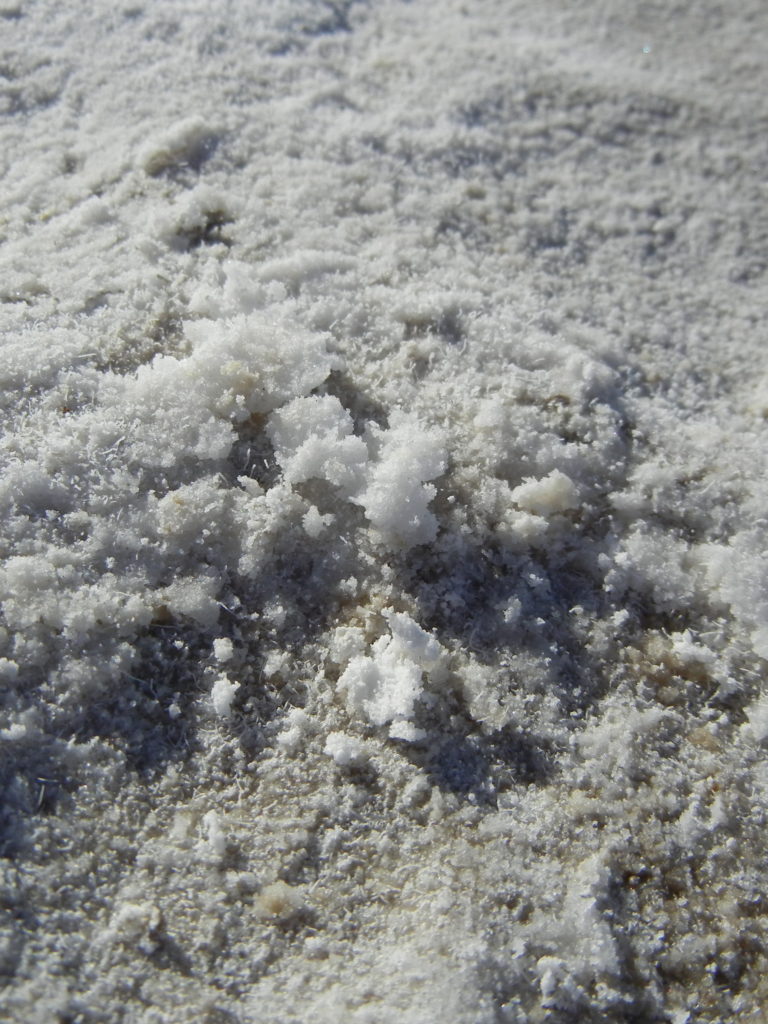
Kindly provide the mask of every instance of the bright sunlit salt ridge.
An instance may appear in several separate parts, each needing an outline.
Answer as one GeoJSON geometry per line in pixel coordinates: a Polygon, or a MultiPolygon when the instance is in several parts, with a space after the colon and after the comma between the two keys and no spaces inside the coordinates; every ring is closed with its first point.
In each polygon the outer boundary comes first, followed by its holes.
{"type": "Polygon", "coordinates": [[[0,9],[0,347],[3,558],[0,568],[0,845],[8,919],[0,923],[0,1005],[9,1020],[317,1022],[684,1021],[761,1020],[765,1013],[763,884],[768,594],[765,536],[764,208],[760,175],[765,82],[758,4],[730,12],[526,3],[233,4],[224,11],[175,1],[82,11],[36,2],[0,9]]]}

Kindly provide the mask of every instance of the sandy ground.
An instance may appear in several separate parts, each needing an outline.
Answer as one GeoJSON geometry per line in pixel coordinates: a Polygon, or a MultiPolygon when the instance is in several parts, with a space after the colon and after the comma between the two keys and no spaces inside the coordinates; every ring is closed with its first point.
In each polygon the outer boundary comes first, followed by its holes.
{"type": "Polygon", "coordinates": [[[3,1019],[26,1024],[390,1024],[762,1022],[768,1013],[766,865],[768,592],[766,295],[768,86],[766,5],[577,0],[178,2],[58,4],[48,0],[0,0],[0,544],[0,1003],[3,1019]]]}

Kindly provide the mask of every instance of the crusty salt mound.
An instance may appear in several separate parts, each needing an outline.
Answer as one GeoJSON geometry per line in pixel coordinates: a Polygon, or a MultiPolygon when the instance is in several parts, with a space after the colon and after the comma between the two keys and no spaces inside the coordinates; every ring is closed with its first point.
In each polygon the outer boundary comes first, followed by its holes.
{"type": "Polygon", "coordinates": [[[766,83],[763,5],[636,12],[633,4],[320,2],[94,4],[87,11],[27,0],[0,7],[0,371],[2,539],[0,653],[0,1016],[12,1022],[422,1024],[764,1021],[767,1010],[765,894],[768,712],[767,399],[763,333],[768,229],[761,180],[766,83]]]}

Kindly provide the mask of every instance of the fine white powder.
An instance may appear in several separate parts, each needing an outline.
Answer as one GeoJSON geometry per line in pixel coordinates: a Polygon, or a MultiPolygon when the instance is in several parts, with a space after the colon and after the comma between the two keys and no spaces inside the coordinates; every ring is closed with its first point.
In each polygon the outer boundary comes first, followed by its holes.
{"type": "Polygon", "coordinates": [[[764,186],[768,9],[758,0],[726,5],[483,0],[261,0],[56,4],[49,0],[7,0],[0,3],[0,881],[0,1017],[19,1024],[35,1021],[425,1024],[763,1021],[768,1003],[765,897],[768,706],[768,391],[764,340],[768,231],[764,186]]]}

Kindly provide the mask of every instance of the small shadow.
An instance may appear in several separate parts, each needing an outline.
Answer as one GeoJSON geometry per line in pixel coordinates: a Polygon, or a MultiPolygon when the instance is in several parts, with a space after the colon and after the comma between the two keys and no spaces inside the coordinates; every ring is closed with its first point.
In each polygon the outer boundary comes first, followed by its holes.
{"type": "Polygon", "coordinates": [[[388,422],[388,414],[386,408],[355,385],[350,377],[342,371],[333,370],[328,377],[320,390],[324,393],[336,397],[353,419],[355,433],[359,436],[363,435],[369,424],[374,423],[380,427],[386,427],[388,422]]]}
{"type": "Polygon", "coordinates": [[[226,226],[232,223],[232,218],[220,209],[206,212],[203,223],[177,233],[173,241],[173,247],[182,252],[192,252],[203,247],[221,244],[228,248],[233,244],[225,230],[226,226]]]}
{"type": "Polygon", "coordinates": [[[91,706],[76,727],[78,741],[82,742],[94,738],[110,738],[119,744],[130,767],[144,777],[152,776],[170,762],[187,760],[193,745],[191,707],[200,690],[201,666],[208,652],[209,643],[200,636],[192,624],[170,622],[153,624],[135,643],[136,657],[130,674],[124,672],[119,684],[107,698],[91,706]]]}
{"type": "Polygon", "coordinates": [[[56,814],[63,797],[77,789],[77,783],[66,768],[66,742],[58,736],[34,736],[3,740],[0,755],[0,857],[14,859],[25,847],[26,821],[35,816],[48,816],[56,814]]]}
{"type": "Polygon", "coordinates": [[[187,183],[195,176],[199,175],[205,166],[217,152],[221,142],[220,137],[212,132],[206,132],[185,145],[171,152],[158,154],[147,169],[149,176],[157,178],[166,178],[182,184],[187,183]]]}
{"type": "Polygon", "coordinates": [[[193,973],[193,963],[191,958],[177,941],[162,928],[153,937],[157,945],[155,950],[150,959],[154,965],[162,969],[173,970],[187,977],[193,973]]]}
{"type": "Polygon", "coordinates": [[[447,723],[430,728],[425,742],[403,748],[410,760],[425,771],[433,784],[463,800],[469,800],[475,804],[496,806],[500,795],[518,785],[547,785],[556,773],[556,753],[549,740],[507,726],[488,734],[472,728],[468,720],[466,728],[457,728],[447,723]]]}

